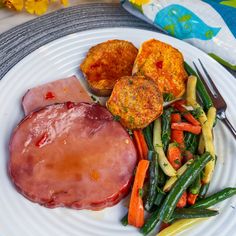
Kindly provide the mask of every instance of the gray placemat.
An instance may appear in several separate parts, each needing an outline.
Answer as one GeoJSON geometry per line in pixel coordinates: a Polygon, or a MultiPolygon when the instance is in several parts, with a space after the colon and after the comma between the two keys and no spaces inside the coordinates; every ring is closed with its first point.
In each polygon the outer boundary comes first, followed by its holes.
{"type": "MultiPolygon", "coordinates": [[[[126,27],[141,28],[150,30],[159,31],[151,25],[144,22],[125,11],[119,4],[101,3],[96,3],[94,4],[85,4],[67,8],[42,16],[18,26],[0,35],[0,79],[15,65],[26,56],[38,48],[56,39],[73,33],[95,28],[116,27],[126,27]]],[[[236,75],[234,71],[234,75],[236,75]]]]}
{"type": "Polygon", "coordinates": [[[154,27],[133,16],[127,12],[118,4],[96,3],[94,4],[84,4],[59,10],[55,12],[42,16],[18,26],[0,35],[0,79],[15,65],[26,56],[38,48],[56,39],[73,33],[95,28],[116,27],[129,27],[142,28],[152,30],[156,30],[154,27]]]}

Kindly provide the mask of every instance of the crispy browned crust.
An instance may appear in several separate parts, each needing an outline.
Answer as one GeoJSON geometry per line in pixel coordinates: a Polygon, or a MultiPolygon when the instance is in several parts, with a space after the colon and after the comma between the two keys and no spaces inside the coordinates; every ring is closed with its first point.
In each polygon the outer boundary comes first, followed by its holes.
{"type": "Polygon", "coordinates": [[[142,75],[147,76],[155,81],[159,88],[162,93],[172,93],[176,97],[182,96],[185,91],[185,82],[187,78],[187,74],[184,68],[184,62],[183,55],[175,48],[170,45],[154,39],[150,39],[142,44],[139,51],[137,58],[136,58],[133,70],[133,74],[142,75]]]}
{"type": "Polygon", "coordinates": [[[133,44],[127,41],[121,40],[109,40],[109,41],[101,43],[91,48],[88,53],[86,57],[80,66],[80,68],[84,75],[91,89],[96,95],[101,96],[106,96],[110,95],[115,83],[120,77],[124,76],[128,76],[132,74],[132,70],[135,59],[137,55],[138,51],[133,44]]]}
{"type": "Polygon", "coordinates": [[[163,108],[163,100],[162,95],[154,81],[143,76],[126,76],[117,81],[115,85],[111,95],[107,103],[107,108],[114,116],[118,116],[123,126],[130,129],[141,129],[145,127],[162,114],[163,108]]]}

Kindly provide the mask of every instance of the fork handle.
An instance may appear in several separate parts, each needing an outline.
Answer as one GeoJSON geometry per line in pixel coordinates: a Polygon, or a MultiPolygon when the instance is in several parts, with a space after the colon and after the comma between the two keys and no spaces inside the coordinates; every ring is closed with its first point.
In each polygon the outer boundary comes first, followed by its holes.
{"type": "Polygon", "coordinates": [[[227,118],[226,115],[222,120],[223,122],[228,128],[231,132],[235,139],[236,139],[236,130],[235,129],[227,118]]]}

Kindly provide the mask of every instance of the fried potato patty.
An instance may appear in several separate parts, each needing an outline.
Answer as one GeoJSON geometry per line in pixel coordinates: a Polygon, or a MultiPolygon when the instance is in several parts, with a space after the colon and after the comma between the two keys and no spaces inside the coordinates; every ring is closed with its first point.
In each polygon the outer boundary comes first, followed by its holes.
{"type": "Polygon", "coordinates": [[[162,93],[171,93],[175,98],[182,96],[185,91],[185,82],[187,78],[187,74],[184,68],[184,62],[183,55],[175,48],[170,45],[154,39],[150,39],[142,44],[135,62],[133,70],[133,74],[142,75],[146,76],[154,80],[157,85],[162,93]]]}
{"type": "Polygon", "coordinates": [[[113,88],[115,83],[120,77],[124,76],[128,76],[132,74],[132,70],[135,59],[137,55],[138,51],[133,44],[127,41],[121,40],[109,40],[109,41],[101,43],[91,48],[88,53],[86,57],[80,66],[81,71],[83,72],[91,89],[96,95],[101,96],[107,96],[111,94],[113,88]]]}
{"type": "Polygon", "coordinates": [[[163,108],[163,101],[162,94],[153,80],[147,78],[143,76],[126,76],[118,80],[114,87],[114,88],[110,97],[106,104],[108,109],[113,115],[118,117],[122,125],[127,128],[132,129],[140,129],[145,127],[162,114],[163,108]]]}

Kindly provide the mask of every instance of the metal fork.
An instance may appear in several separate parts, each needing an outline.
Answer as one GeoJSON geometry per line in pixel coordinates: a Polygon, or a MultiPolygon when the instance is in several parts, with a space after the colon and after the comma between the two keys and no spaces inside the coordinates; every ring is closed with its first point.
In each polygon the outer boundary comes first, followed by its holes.
{"type": "Polygon", "coordinates": [[[227,118],[226,115],[226,113],[227,105],[225,101],[218,90],[209,74],[206,69],[203,65],[199,58],[198,60],[205,74],[205,77],[203,76],[194,62],[193,63],[195,68],[197,72],[199,77],[205,86],[207,91],[209,94],[217,111],[217,118],[223,121],[223,122],[231,132],[235,139],[236,139],[236,131],[235,129],[227,118]],[[207,78],[210,85],[210,87],[207,83],[207,78]]]}

